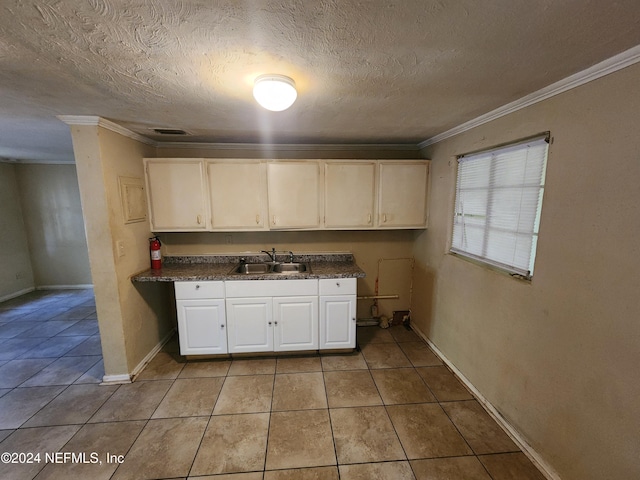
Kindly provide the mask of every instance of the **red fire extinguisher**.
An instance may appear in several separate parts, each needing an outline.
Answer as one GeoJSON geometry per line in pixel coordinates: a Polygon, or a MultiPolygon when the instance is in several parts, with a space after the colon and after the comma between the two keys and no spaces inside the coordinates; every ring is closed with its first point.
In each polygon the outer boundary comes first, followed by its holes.
{"type": "Polygon", "coordinates": [[[161,269],[162,258],[161,257],[161,243],[158,237],[156,236],[149,239],[150,243],[150,247],[151,267],[153,269],[161,269]]]}

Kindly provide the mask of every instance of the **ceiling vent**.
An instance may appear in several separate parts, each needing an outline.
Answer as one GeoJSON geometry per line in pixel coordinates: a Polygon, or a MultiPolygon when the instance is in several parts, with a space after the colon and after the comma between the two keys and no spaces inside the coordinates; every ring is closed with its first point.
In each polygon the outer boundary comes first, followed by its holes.
{"type": "Polygon", "coordinates": [[[187,132],[181,129],[163,128],[154,128],[153,131],[161,135],[174,135],[172,136],[181,135],[189,135],[187,132]]]}

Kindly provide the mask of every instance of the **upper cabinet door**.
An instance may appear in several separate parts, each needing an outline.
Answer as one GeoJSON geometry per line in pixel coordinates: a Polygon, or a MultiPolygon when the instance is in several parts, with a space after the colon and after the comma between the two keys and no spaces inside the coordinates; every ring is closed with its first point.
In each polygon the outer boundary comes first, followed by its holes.
{"type": "Polygon", "coordinates": [[[279,162],[269,162],[268,167],[269,225],[271,229],[284,229],[288,228],[315,229],[320,227],[320,167],[318,161],[301,161],[297,162],[283,161],[279,162]]]}
{"type": "Polygon", "coordinates": [[[401,161],[380,161],[379,167],[378,214],[378,228],[425,228],[427,223],[427,202],[429,162],[425,161],[401,161]]]}
{"type": "Polygon", "coordinates": [[[151,230],[155,232],[164,231],[195,231],[207,229],[207,205],[205,193],[205,177],[202,159],[145,159],[146,171],[147,191],[150,214],[151,230]]]}
{"type": "Polygon", "coordinates": [[[327,162],[325,164],[324,201],[325,209],[324,213],[325,227],[335,229],[363,229],[372,228],[374,223],[375,187],[375,162],[327,162]]]}
{"type": "Polygon", "coordinates": [[[262,230],[268,228],[267,209],[267,183],[266,166],[265,162],[253,160],[236,159],[232,160],[215,160],[206,162],[209,191],[212,230],[262,230]]]}

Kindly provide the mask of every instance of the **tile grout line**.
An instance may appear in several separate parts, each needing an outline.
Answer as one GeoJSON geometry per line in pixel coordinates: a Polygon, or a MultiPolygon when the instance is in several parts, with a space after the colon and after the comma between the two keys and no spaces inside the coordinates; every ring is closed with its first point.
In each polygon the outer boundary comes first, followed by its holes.
{"type": "MultiPolygon", "coordinates": [[[[57,452],[63,451],[64,449],[86,425],[88,425],[89,420],[94,416],[97,412],[115,393],[119,388],[116,388],[102,403],[98,408],[96,408],[95,412],[87,418],[84,423],[80,424],[75,424],[79,426],[78,430],[70,437],[68,441],[57,450],[57,452]]],[[[47,465],[45,464],[42,469],[37,472],[36,477],[45,469],[47,465]]],[[[43,410],[45,407],[41,408],[36,414],[43,410]]],[[[70,384],[68,388],[72,386],[74,384],[70,384]]],[[[60,395],[66,391],[66,388],[60,395]]],[[[33,428],[41,428],[39,427],[30,427],[33,428]]]]}
{"type": "MultiPolygon", "coordinates": [[[[131,421],[144,421],[144,424],[127,450],[123,455],[123,458],[126,459],[126,456],[130,453],[133,448],[135,444],[141,436],[145,429],[149,424],[152,419],[153,415],[156,411],[164,399],[175,382],[180,372],[179,371],[175,378],[171,379],[155,379],[158,380],[171,380],[171,384],[166,391],[160,400],[147,419],[140,419],[138,420],[134,419],[122,420],[122,422],[131,421]]],[[[109,478],[112,479],[116,475],[118,471],[125,462],[121,462],[116,468],[112,474],[109,478]]],[[[136,379],[134,379],[127,385],[132,385],[135,383],[136,379]]],[[[120,390],[123,385],[119,385],[119,387],[116,391],[120,390]]],[[[113,423],[108,421],[103,422],[97,422],[100,423],[113,423]]],[[[144,380],[140,380],[140,383],[144,382],[144,380]]],[[[183,366],[180,371],[184,368],[184,364],[183,366]]]]}
{"type": "MultiPolygon", "coordinates": [[[[405,446],[401,440],[395,425],[392,420],[388,410],[387,405],[372,374],[368,368],[370,373],[374,384],[382,401],[382,405],[384,408],[385,413],[391,425],[405,456],[407,462],[414,478],[417,478],[416,474],[414,470],[406,450],[405,446]]],[[[411,364],[413,369],[415,370],[415,366],[413,366],[413,362],[409,359],[399,345],[398,346],[404,355],[411,364]]],[[[388,333],[393,337],[396,344],[398,343],[390,332],[388,333]]]]}
{"type": "Polygon", "coordinates": [[[331,438],[333,446],[334,454],[336,463],[335,467],[338,475],[338,480],[340,480],[341,476],[340,470],[339,466],[340,466],[337,449],[337,444],[336,444],[332,418],[331,415],[331,409],[329,401],[328,391],[326,383],[326,378],[325,374],[326,372],[325,367],[322,361],[322,357],[320,357],[320,362],[326,403],[327,403],[327,414],[329,419],[329,423],[331,434],[331,438]]]}
{"type": "MultiPolygon", "coordinates": [[[[225,377],[216,398],[216,399],[210,413],[201,438],[196,449],[195,448],[195,453],[193,459],[186,475],[187,480],[189,478],[194,465],[201,448],[204,441],[205,436],[208,430],[212,420],[213,416],[213,412],[220,396],[221,391],[225,381],[226,381],[226,377],[225,377]]],[[[215,378],[214,376],[209,378],[215,378]]],[[[193,417],[187,417],[192,419],[193,417]]]]}
{"type": "MultiPolygon", "coordinates": [[[[269,420],[267,428],[264,454],[264,458],[262,472],[262,477],[264,478],[268,453],[269,442],[269,438],[271,429],[272,416],[273,410],[273,396],[275,388],[275,383],[277,372],[277,358],[276,363],[274,367],[273,380],[271,388],[271,399],[268,412],[269,416],[269,420]]],[[[233,363],[233,359],[230,365],[229,372],[233,363]]],[[[260,413],[259,411],[255,413],[260,413]]]]}

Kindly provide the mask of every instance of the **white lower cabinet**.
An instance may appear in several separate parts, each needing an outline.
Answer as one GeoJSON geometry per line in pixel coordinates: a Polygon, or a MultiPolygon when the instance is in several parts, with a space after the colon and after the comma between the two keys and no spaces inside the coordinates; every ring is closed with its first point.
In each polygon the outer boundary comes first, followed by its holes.
{"type": "Polygon", "coordinates": [[[227,318],[229,327],[228,336],[229,353],[239,353],[277,351],[318,350],[318,279],[297,280],[230,281],[225,283],[227,318]]]}
{"type": "Polygon", "coordinates": [[[182,355],[197,355],[233,353],[250,353],[355,348],[356,318],[356,278],[344,279],[264,280],[255,281],[175,282],[180,350],[182,355]]]}
{"type": "Polygon", "coordinates": [[[320,340],[319,349],[333,349],[356,348],[356,299],[357,289],[355,277],[346,279],[323,279],[319,281],[320,305],[320,340]]]}
{"type": "Polygon", "coordinates": [[[314,350],[318,349],[318,295],[305,297],[279,297],[273,298],[274,316],[274,351],[314,350]]]}
{"type": "Polygon", "coordinates": [[[223,282],[176,282],[175,286],[180,352],[184,355],[198,355],[223,354],[228,352],[227,345],[226,320],[223,282]]]}
{"type": "Polygon", "coordinates": [[[252,298],[228,298],[226,302],[228,325],[228,344],[230,353],[266,352],[273,351],[274,342],[273,327],[273,305],[272,298],[256,297],[252,298]]]}

